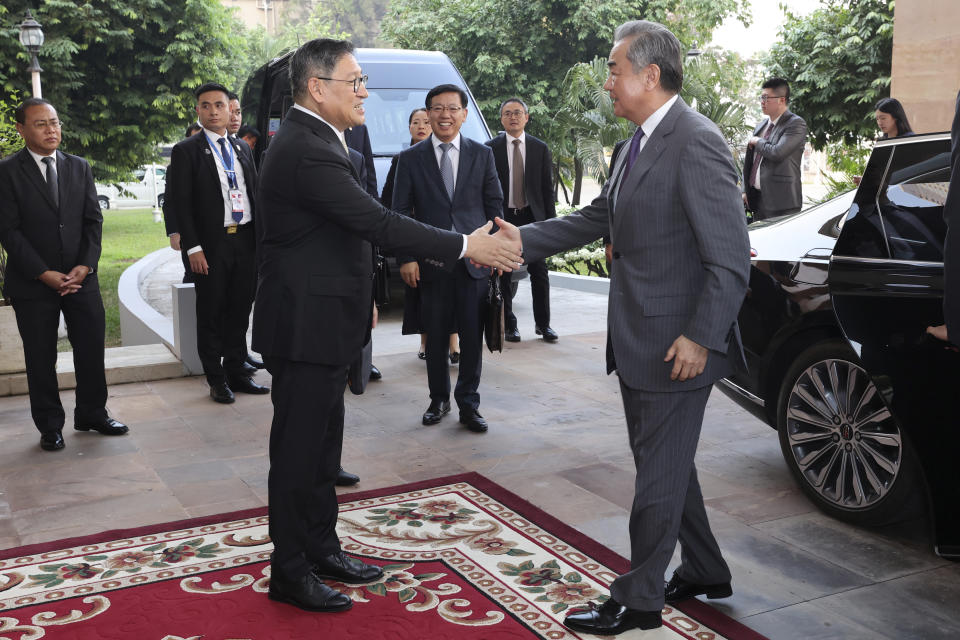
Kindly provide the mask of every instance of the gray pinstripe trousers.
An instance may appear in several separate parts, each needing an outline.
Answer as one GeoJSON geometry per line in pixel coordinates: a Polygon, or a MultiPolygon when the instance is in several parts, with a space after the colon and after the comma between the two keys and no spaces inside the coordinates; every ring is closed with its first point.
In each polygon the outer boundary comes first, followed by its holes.
{"type": "Polygon", "coordinates": [[[620,382],[630,442],[637,470],[634,499],[629,524],[631,547],[631,570],[617,578],[610,587],[613,598],[632,609],[657,612],[664,606],[664,576],[679,538],[682,560],[678,573],[683,579],[700,584],[715,584],[729,582],[731,575],[709,526],[694,463],[705,407],[713,385],[689,391],[671,392],[651,392],[629,388],[620,382]]]}

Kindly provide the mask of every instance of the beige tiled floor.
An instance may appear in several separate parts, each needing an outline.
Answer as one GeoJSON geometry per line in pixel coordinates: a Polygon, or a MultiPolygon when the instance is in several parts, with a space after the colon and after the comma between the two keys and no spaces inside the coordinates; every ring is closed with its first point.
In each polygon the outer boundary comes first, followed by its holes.
{"type": "MultiPolygon", "coordinates": [[[[423,427],[419,418],[427,403],[424,363],[415,357],[416,344],[378,351],[375,361],[385,375],[362,396],[348,396],[344,466],[362,476],[359,491],[475,470],[624,555],[628,550],[626,521],[632,492],[632,458],[627,445],[616,381],[603,373],[603,332],[574,333],[561,314],[554,324],[562,338],[553,346],[529,338],[497,355],[485,354],[480,409],[492,426],[485,436],[467,432],[451,414],[437,426],[423,427]]],[[[735,596],[714,606],[771,638],[960,638],[960,566],[935,557],[919,523],[892,533],[853,528],[819,514],[797,489],[781,459],[775,433],[715,391],[708,406],[697,462],[711,520],[734,574],[735,596]]],[[[267,442],[272,411],[269,397],[239,395],[235,405],[213,404],[201,377],[111,386],[109,409],[132,427],[129,436],[112,438],[66,431],[67,449],[53,454],[40,451],[25,396],[0,398],[0,548],[264,505],[266,500],[267,442]]],[[[389,315],[378,334],[385,345],[392,322],[389,315]]],[[[521,288],[521,312],[529,315],[529,293],[521,288]]],[[[74,400],[71,391],[62,394],[69,413],[74,400]]],[[[533,326],[521,315],[521,332],[533,326]]],[[[269,374],[259,373],[258,380],[269,385],[269,374]]]]}

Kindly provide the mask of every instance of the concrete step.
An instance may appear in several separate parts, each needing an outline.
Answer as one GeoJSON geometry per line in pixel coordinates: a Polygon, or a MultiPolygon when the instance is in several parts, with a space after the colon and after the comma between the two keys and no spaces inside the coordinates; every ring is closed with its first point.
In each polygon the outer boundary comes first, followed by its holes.
{"type": "MultiPolygon", "coordinates": [[[[164,345],[159,344],[106,348],[105,359],[106,380],[109,385],[182,377],[188,375],[179,359],[164,345]]],[[[58,353],[57,367],[59,389],[75,388],[76,384],[72,351],[58,353]]],[[[0,375],[0,396],[27,394],[28,390],[25,371],[0,375]]]]}

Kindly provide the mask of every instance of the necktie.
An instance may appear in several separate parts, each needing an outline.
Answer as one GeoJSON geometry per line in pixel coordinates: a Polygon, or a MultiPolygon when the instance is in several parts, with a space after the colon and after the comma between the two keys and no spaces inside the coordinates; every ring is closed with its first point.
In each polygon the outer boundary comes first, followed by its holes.
{"type": "Polygon", "coordinates": [[[46,182],[52,198],[56,206],[59,207],[59,192],[55,158],[51,157],[45,157],[41,160],[46,166],[46,182]]]}
{"type": "Polygon", "coordinates": [[[341,141],[343,147],[346,154],[349,160],[350,156],[350,155],[348,146],[345,140],[345,138],[344,137],[341,141]]]}
{"type": "Polygon", "coordinates": [[[449,149],[452,147],[452,143],[441,143],[439,146],[442,151],[440,162],[440,171],[446,191],[452,203],[454,192],[454,182],[452,162],[448,154],[449,149]]]}
{"type": "MultiPolygon", "coordinates": [[[[238,189],[238,183],[234,169],[234,163],[233,158],[228,151],[225,138],[221,136],[218,140],[221,150],[222,160],[230,189],[238,189]]],[[[243,215],[242,211],[233,210],[231,216],[234,221],[238,223],[242,220],[243,215]]]]}
{"type": "Polygon", "coordinates": [[[513,156],[512,161],[513,171],[511,177],[511,194],[513,203],[515,208],[520,209],[526,207],[526,203],[524,189],[524,169],[523,158],[520,149],[520,140],[513,140],[513,156]]]}
{"type": "MultiPolygon", "coordinates": [[[[752,187],[757,188],[758,171],[760,164],[762,158],[756,154],[755,149],[754,150],[753,162],[748,183],[752,187]]],[[[765,129],[761,136],[764,140],[768,140],[770,137],[774,126],[772,121],[765,129]]]]}
{"type": "Polygon", "coordinates": [[[626,165],[621,179],[619,184],[623,184],[636,160],[640,149],[640,144],[644,134],[643,129],[638,126],[632,138],[626,161],[626,165]]]}

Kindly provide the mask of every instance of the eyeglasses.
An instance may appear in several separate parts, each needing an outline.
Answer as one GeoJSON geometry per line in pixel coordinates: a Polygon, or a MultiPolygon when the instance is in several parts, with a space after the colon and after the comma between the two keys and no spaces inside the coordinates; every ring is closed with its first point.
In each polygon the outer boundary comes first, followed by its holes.
{"type": "Polygon", "coordinates": [[[443,106],[438,105],[430,107],[430,112],[434,114],[439,115],[446,111],[450,112],[451,115],[456,115],[463,110],[463,107],[457,106],[443,106]]]}
{"type": "Polygon", "coordinates": [[[63,123],[57,119],[52,119],[50,120],[40,120],[32,122],[31,126],[36,129],[45,129],[49,127],[55,129],[59,129],[63,123]]]}
{"type": "Polygon", "coordinates": [[[769,101],[778,99],[785,98],[785,96],[773,96],[761,95],[758,100],[762,103],[768,102],[769,101]]]}
{"type": "Polygon", "coordinates": [[[504,111],[502,114],[503,117],[519,117],[523,116],[526,112],[522,110],[515,110],[511,111],[504,111]]]}
{"type": "Polygon", "coordinates": [[[345,82],[352,84],[354,93],[358,93],[360,86],[366,87],[368,80],[368,75],[363,75],[356,78],[348,80],[331,78],[332,77],[322,77],[316,76],[315,78],[323,80],[345,82]]]}

